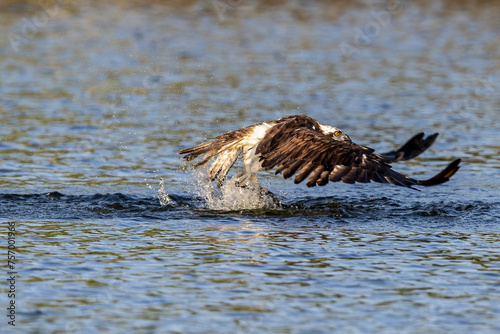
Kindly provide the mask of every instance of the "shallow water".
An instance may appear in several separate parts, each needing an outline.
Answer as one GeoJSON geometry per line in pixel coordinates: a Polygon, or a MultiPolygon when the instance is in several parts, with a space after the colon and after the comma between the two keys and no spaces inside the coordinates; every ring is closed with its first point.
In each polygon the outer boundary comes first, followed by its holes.
{"type": "MultiPolygon", "coordinates": [[[[126,330],[138,333],[363,333],[372,332],[443,333],[500,332],[500,205],[499,196],[500,52],[500,6],[493,1],[461,3],[446,1],[393,8],[383,1],[345,5],[341,2],[174,2],[137,5],[126,2],[48,4],[44,12],[38,3],[0,0],[0,214],[2,247],[8,248],[8,227],[15,224],[16,266],[16,327],[9,326],[3,314],[0,328],[25,333],[121,333],[126,330]],[[275,204],[243,190],[229,189],[220,197],[175,152],[197,144],[205,138],[257,122],[300,112],[343,129],[355,142],[386,151],[397,147],[418,131],[441,133],[435,145],[418,159],[395,165],[396,170],[420,178],[430,177],[455,157],[463,158],[463,166],[449,183],[419,192],[381,184],[350,185],[337,184],[311,189],[263,172],[261,182],[280,199],[275,204]]],[[[10,300],[7,285],[0,285],[0,300],[4,311],[10,300]]]]}

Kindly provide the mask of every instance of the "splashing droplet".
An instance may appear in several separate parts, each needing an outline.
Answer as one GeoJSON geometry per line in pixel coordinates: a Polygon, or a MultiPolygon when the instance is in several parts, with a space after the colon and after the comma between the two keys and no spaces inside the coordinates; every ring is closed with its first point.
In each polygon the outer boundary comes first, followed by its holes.
{"type": "Polygon", "coordinates": [[[174,201],[170,198],[165,190],[164,182],[163,178],[160,178],[160,180],[158,190],[158,195],[159,201],[161,206],[165,206],[174,203],[174,201]]]}

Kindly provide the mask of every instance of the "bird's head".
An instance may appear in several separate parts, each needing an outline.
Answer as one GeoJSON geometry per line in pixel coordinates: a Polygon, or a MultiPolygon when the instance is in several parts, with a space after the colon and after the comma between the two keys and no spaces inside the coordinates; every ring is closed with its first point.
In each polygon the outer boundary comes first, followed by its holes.
{"type": "Polygon", "coordinates": [[[351,142],[351,141],[350,137],[341,130],[335,127],[323,125],[321,125],[321,129],[320,129],[325,135],[330,136],[335,140],[342,141],[351,142]]]}

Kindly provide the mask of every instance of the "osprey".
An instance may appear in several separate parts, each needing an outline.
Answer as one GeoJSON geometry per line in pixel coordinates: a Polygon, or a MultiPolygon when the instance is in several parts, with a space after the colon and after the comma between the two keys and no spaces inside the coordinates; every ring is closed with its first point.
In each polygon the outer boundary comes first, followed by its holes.
{"type": "Polygon", "coordinates": [[[329,182],[360,183],[376,182],[393,184],[414,189],[413,186],[434,186],[445,182],[459,170],[460,159],[456,159],[438,174],[428,180],[417,180],[394,171],[389,163],[412,159],[419,155],[432,145],[439,133],[435,133],[424,139],[424,133],[417,134],[397,150],[379,154],[369,147],[356,144],[338,128],[321,124],[313,118],[303,115],[295,115],[256,124],[217,136],[213,140],[179,152],[185,160],[190,161],[203,154],[203,158],[195,167],[203,165],[216,157],[209,168],[208,175],[211,182],[217,179],[217,185],[222,186],[230,169],[242,153],[245,171],[234,176],[237,186],[259,185],[256,174],[260,169],[269,170],[277,166],[276,174],[282,173],[285,179],[295,175],[294,182],[298,184],[308,177],[307,187],[324,186],[329,182]]]}

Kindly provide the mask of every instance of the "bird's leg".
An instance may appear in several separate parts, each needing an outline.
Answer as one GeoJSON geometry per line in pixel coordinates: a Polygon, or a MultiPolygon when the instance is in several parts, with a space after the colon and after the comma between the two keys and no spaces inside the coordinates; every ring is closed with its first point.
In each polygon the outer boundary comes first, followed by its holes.
{"type": "Polygon", "coordinates": [[[256,175],[257,170],[254,170],[253,164],[253,160],[252,159],[245,156],[243,160],[244,160],[244,166],[245,170],[244,171],[237,174],[230,180],[235,180],[235,185],[239,187],[250,187],[251,184],[259,184],[256,175]]]}
{"type": "Polygon", "coordinates": [[[245,172],[242,172],[237,174],[232,177],[231,181],[234,181],[235,186],[246,189],[253,189],[257,190],[260,196],[267,197],[272,197],[274,201],[279,201],[276,195],[267,189],[261,186],[259,182],[255,173],[249,174],[245,172]]]}
{"type": "Polygon", "coordinates": [[[232,177],[230,181],[234,181],[234,184],[238,187],[247,187],[249,182],[249,177],[247,173],[245,172],[240,172],[232,177]]]}
{"type": "Polygon", "coordinates": [[[257,190],[260,196],[264,197],[268,196],[273,198],[273,200],[277,200],[277,197],[271,192],[265,188],[261,186],[257,178],[257,173],[261,167],[260,168],[260,163],[254,156],[252,159],[252,154],[246,154],[244,158],[244,164],[245,170],[233,176],[231,180],[237,187],[244,188],[251,190],[257,190]]]}
{"type": "Polygon", "coordinates": [[[237,187],[246,188],[264,189],[260,184],[255,173],[248,173],[246,170],[245,172],[241,172],[233,176],[231,179],[237,187]]]}

